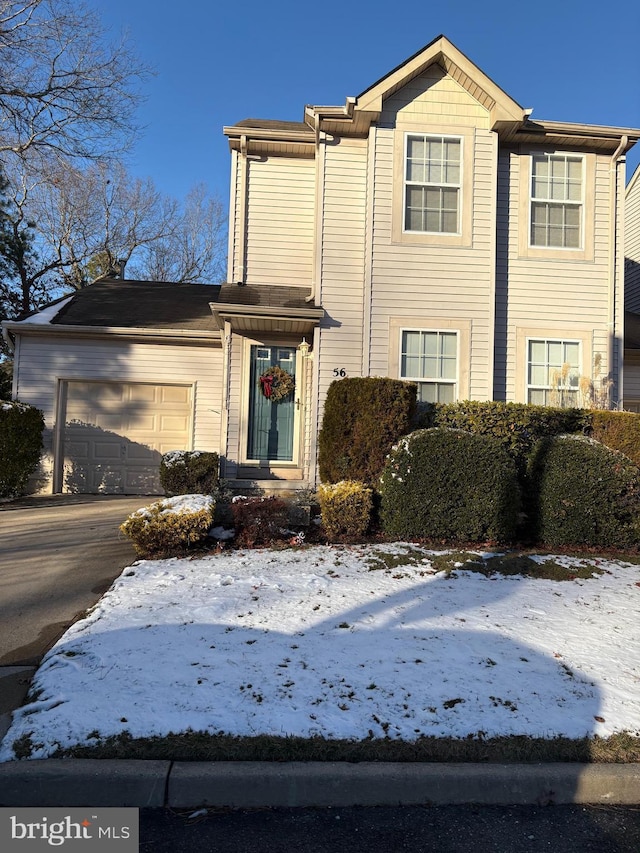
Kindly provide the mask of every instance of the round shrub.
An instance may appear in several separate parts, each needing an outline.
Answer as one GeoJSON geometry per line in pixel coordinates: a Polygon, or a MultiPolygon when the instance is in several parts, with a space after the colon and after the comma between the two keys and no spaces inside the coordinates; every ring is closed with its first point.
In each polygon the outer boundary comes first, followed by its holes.
{"type": "Polygon", "coordinates": [[[338,483],[321,485],[318,489],[318,500],[320,505],[322,526],[327,536],[331,539],[343,536],[359,537],[365,534],[370,524],[373,504],[371,489],[356,481],[342,481],[338,483]]]}
{"type": "Polygon", "coordinates": [[[381,479],[381,518],[385,532],[396,537],[422,538],[456,542],[485,541],[508,542],[515,536],[519,507],[519,493],[515,464],[498,440],[491,437],[457,430],[436,428],[415,431],[400,441],[389,454],[381,479]]]}
{"type": "Polygon", "coordinates": [[[120,527],[121,532],[131,539],[137,554],[147,556],[184,550],[203,541],[212,525],[215,508],[215,500],[210,496],[195,494],[163,499],[140,509],[131,514],[120,527]]]}
{"type": "Polygon", "coordinates": [[[160,483],[168,496],[191,494],[202,494],[217,495],[219,488],[219,457],[217,453],[197,450],[191,451],[174,450],[163,454],[160,466],[160,483]]]}
{"type": "Polygon", "coordinates": [[[531,511],[534,530],[537,539],[541,544],[553,546],[587,546],[635,548],[640,544],[640,469],[620,452],[612,450],[589,438],[577,436],[559,436],[541,440],[534,449],[528,471],[531,493],[533,497],[531,511]]]}

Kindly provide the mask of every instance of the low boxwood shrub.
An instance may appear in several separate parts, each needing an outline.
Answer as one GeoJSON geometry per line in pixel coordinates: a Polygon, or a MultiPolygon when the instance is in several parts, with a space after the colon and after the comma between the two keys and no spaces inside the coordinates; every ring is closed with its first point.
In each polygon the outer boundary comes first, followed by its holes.
{"type": "Polygon", "coordinates": [[[283,540],[292,534],[288,527],[289,516],[287,502],[273,495],[261,497],[246,497],[238,496],[233,499],[231,506],[235,530],[235,542],[241,547],[252,548],[258,546],[267,546],[279,540],[283,540]]]}
{"type": "Polygon", "coordinates": [[[40,460],[43,443],[44,417],[40,410],[29,405],[13,401],[0,401],[0,498],[12,498],[21,494],[26,487],[29,477],[36,469],[40,460]]]}
{"type": "Polygon", "coordinates": [[[219,488],[219,457],[217,453],[197,450],[191,451],[174,450],[163,454],[160,466],[160,483],[168,496],[188,494],[202,494],[217,495],[219,488]]]}
{"type": "Polygon", "coordinates": [[[539,542],[547,546],[590,546],[636,549],[640,543],[640,469],[622,453],[610,449],[592,439],[576,436],[558,436],[541,440],[536,447],[530,461],[529,470],[530,492],[533,498],[530,510],[534,534],[539,542]]]}
{"type": "Polygon", "coordinates": [[[396,537],[421,538],[446,542],[509,542],[515,537],[520,503],[517,476],[514,462],[499,441],[493,437],[448,429],[434,428],[415,431],[402,439],[391,451],[380,481],[382,526],[385,532],[396,537]]]}
{"type": "Polygon", "coordinates": [[[384,377],[352,377],[332,382],[328,389],[319,439],[319,473],[323,483],[335,483],[346,480],[359,481],[374,486],[383,468],[386,455],[397,440],[410,431],[416,408],[416,385],[384,377]]]}
{"type": "Polygon", "coordinates": [[[373,505],[373,491],[360,482],[350,481],[342,481],[335,484],[325,484],[320,486],[317,493],[321,514],[321,520],[324,531],[329,539],[338,538],[344,536],[357,537],[365,534],[370,524],[373,505]]]}
{"type": "Polygon", "coordinates": [[[215,501],[212,496],[196,494],[166,498],[134,512],[120,526],[120,531],[132,540],[136,553],[142,556],[150,556],[184,550],[203,541],[212,525],[215,511],[215,501]]]}

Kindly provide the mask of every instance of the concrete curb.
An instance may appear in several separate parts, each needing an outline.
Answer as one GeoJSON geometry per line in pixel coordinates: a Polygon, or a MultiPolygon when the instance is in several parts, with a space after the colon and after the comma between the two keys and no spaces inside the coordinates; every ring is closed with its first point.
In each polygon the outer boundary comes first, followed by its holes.
{"type": "Polygon", "coordinates": [[[473,804],[494,805],[599,804],[640,805],[640,765],[575,764],[567,763],[529,764],[309,763],[211,762],[175,763],[164,761],[49,759],[0,764],[0,805],[16,807],[161,807],[186,808],[207,806],[232,808],[431,804],[436,805],[473,804]]]}

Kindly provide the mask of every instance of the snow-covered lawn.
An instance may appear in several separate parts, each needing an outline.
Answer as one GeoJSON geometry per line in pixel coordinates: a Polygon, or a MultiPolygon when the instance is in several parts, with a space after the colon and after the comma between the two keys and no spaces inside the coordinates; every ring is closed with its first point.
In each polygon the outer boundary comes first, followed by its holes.
{"type": "MultiPolygon", "coordinates": [[[[625,730],[640,735],[640,566],[594,559],[592,577],[561,582],[458,570],[450,574],[434,571],[432,552],[407,544],[225,552],[203,558],[136,562],[122,574],[88,617],[74,625],[47,655],[35,677],[36,699],[18,711],[0,750],[0,760],[12,760],[14,740],[29,737],[34,747],[31,758],[45,758],[57,750],[127,731],[135,738],[190,730],[251,736],[262,734],[361,739],[373,736],[415,740],[420,736],[527,735],[538,737],[608,735],[625,730]]],[[[556,557],[570,576],[576,559],[556,557]]]]}

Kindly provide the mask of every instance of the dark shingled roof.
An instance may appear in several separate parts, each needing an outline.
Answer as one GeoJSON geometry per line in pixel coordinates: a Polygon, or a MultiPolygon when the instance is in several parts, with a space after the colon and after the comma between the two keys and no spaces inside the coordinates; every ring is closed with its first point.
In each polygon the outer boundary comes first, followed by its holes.
{"type": "Polygon", "coordinates": [[[310,288],[295,286],[265,285],[242,285],[226,283],[221,286],[217,300],[218,305],[229,304],[277,308],[312,309],[318,307],[312,302],[307,302],[306,297],[310,295],[310,288]]]}
{"type": "Polygon", "coordinates": [[[76,293],[70,302],[63,307],[53,321],[54,325],[156,329],[206,331],[214,332],[218,329],[208,303],[215,301],[220,290],[219,286],[210,285],[109,279],[96,282],[76,293]]]}

